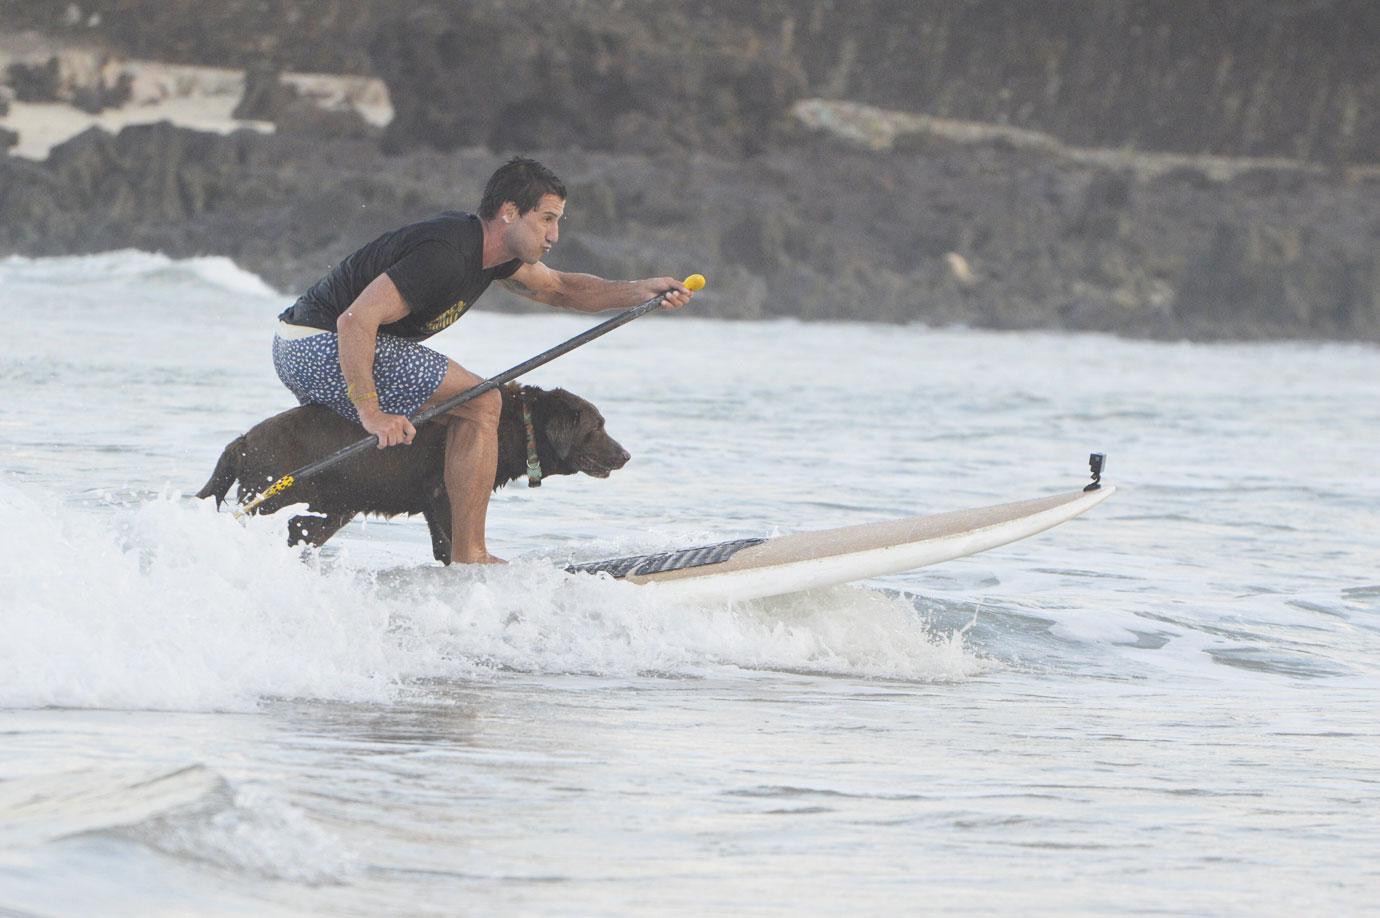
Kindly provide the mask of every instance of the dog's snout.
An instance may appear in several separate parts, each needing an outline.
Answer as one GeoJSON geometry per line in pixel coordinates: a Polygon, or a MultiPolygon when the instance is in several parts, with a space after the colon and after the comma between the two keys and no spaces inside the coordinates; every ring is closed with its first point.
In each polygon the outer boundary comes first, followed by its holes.
{"type": "Polygon", "coordinates": [[[604,441],[601,451],[603,463],[611,470],[621,469],[631,458],[631,454],[616,440],[604,433],[603,437],[604,441]]]}

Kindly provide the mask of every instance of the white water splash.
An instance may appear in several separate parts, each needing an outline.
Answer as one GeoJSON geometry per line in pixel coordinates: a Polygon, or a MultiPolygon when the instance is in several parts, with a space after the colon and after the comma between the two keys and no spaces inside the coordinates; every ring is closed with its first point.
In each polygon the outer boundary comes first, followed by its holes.
{"type": "Polygon", "coordinates": [[[930,635],[907,602],[849,587],[776,602],[706,608],[661,602],[654,591],[590,576],[572,576],[543,561],[523,561],[498,569],[410,568],[379,573],[352,567],[347,556],[323,566],[318,557],[283,545],[280,518],[253,518],[243,525],[205,503],[167,493],[134,507],[70,507],[35,489],[0,480],[0,512],[17,524],[0,531],[0,551],[15,562],[0,575],[0,625],[11,638],[0,646],[0,669],[10,674],[0,691],[0,706],[251,710],[261,698],[281,697],[380,702],[394,698],[401,687],[421,678],[473,678],[491,672],[697,675],[723,666],[931,680],[962,679],[980,667],[958,640],[930,635]]]}

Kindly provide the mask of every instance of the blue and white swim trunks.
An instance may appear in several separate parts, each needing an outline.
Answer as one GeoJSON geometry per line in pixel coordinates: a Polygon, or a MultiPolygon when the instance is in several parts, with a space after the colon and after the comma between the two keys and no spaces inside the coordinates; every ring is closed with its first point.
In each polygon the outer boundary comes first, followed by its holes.
{"type": "MultiPolygon", "coordinates": [[[[322,404],[358,424],[358,412],[348,398],[347,385],[339,364],[338,335],[332,332],[280,323],[273,345],[274,366],[280,379],[302,404],[322,404]]],[[[381,409],[387,413],[413,416],[441,385],[450,362],[445,356],[414,341],[380,333],[377,338],[373,373],[381,409]]]]}

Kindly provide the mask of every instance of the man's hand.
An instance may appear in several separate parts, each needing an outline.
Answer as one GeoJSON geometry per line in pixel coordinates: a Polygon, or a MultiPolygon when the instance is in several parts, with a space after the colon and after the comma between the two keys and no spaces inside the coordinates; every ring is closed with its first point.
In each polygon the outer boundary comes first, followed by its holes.
{"type": "Polygon", "coordinates": [[[589,313],[596,313],[611,309],[628,309],[665,293],[665,307],[675,309],[684,306],[693,295],[680,279],[669,277],[659,277],[633,281],[611,281],[589,274],[558,272],[539,262],[521,266],[508,278],[501,282],[512,291],[532,300],[554,306],[589,313]]]}
{"type": "Polygon", "coordinates": [[[645,301],[661,294],[665,294],[664,302],[665,308],[672,309],[680,308],[688,303],[693,294],[680,280],[672,277],[659,277],[646,279],[637,283],[646,295],[641,298],[645,301]]]}
{"type": "Polygon", "coordinates": [[[401,444],[410,446],[416,433],[415,428],[406,416],[386,413],[374,405],[366,407],[359,406],[360,422],[367,432],[378,437],[378,448],[380,449],[401,444]]]}

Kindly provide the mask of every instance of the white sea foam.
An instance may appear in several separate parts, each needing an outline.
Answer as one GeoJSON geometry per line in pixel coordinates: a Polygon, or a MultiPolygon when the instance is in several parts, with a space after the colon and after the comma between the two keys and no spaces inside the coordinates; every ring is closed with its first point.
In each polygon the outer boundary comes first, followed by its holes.
{"type": "Polygon", "coordinates": [[[232,259],[222,256],[206,256],[176,259],[163,254],[127,249],[87,255],[40,258],[9,256],[0,259],[0,287],[23,284],[50,286],[57,284],[77,289],[89,285],[126,285],[152,282],[193,288],[200,286],[243,295],[282,298],[280,294],[255,274],[239,267],[232,259]]]}
{"type": "Polygon", "coordinates": [[[908,602],[864,589],[847,587],[734,606],[702,606],[668,602],[653,590],[589,576],[571,576],[542,561],[526,561],[476,573],[457,569],[404,570],[382,578],[378,589],[409,609],[404,621],[428,642],[443,639],[473,675],[480,667],[562,673],[702,675],[725,666],[746,669],[788,670],[934,681],[961,679],[979,670],[981,665],[957,637],[931,635],[908,602]]]}
{"type": "Polygon", "coordinates": [[[168,493],[135,507],[72,507],[33,487],[0,480],[0,512],[16,523],[0,532],[0,549],[12,562],[0,576],[0,613],[8,639],[0,648],[0,706],[248,710],[266,696],[385,702],[416,678],[475,678],[499,670],[550,673],[697,675],[720,667],[809,671],[922,680],[959,680],[980,667],[959,639],[928,634],[909,603],[851,587],[734,608],[703,608],[661,602],[654,591],[589,576],[571,576],[540,560],[491,569],[409,568],[380,574],[351,567],[347,553],[329,566],[282,543],[281,519],[255,518],[242,525],[210,505],[168,493]]]}
{"type": "Polygon", "coordinates": [[[322,573],[281,546],[277,527],[237,525],[228,515],[217,516],[210,505],[167,496],[114,514],[67,507],[49,495],[0,481],[0,503],[7,518],[24,523],[0,530],[1,549],[12,562],[0,576],[0,611],[9,640],[0,646],[0,669],[7,673],[0,705],[204,709],[249,709],[266,694],[380,701],[392,696],[397,674],[406,668],[389,636],[388,611],[372,605],[346,574],[322,573]]]}

